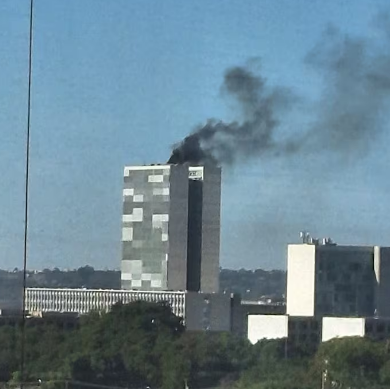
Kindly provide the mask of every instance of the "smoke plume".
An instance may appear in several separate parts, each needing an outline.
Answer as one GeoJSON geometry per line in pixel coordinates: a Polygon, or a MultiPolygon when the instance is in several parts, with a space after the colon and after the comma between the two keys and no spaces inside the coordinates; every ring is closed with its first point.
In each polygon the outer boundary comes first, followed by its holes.
{"type": "Polygon", "coordinates": [[[246,67],[234,67],[225,71],[222,89],[232,97],[240,110],[242,120],[229,123],[211,118],[204,125],[197,128],[176,145],[168,162],[174,164],[188,162],[195,164],[200,163],[232,164],[246,159],[265,155],[276,156],[291,154],[314,148],[323,151],[331,151],[346,154],[366,152],[371,143],[384,129],[390,94],[390,22],[382,20],[381,26],[382,38],[374,44],[367,39],[349,37],[342,34],[334,28],[328,28],[317,46],[307,54],[305,63],[318,74],[322,82],[322,92],[319,99],[310,108],[311,116],[309,125],[302,126],[301,132],[288,135],[281,140],[278,134],[284,110],[291,108],[295,94],[287,88],[279,87],[267,87],[265,78],[246,67]]]}
{"type": "Polygon", "coordinates": [[[366,39],[343,36],[337,29],[329,27],[320,43],[307,55],[306,62],[321,76],[323,84],[323,91],[310,133],[314,140],[320,141],[321,146],[330,150],[343,153],[365,153],[371,144],[384,129],[386,112],[389,107],[390,87],[390,43],[389,36],[384,35],[383,41],[377,46],[366,39]]]}
{"type": "Polygon", "coordinates": [[[234,99],[240,109],[243,121],[227,123],[219,120],[209,119],[205,125],[198,128],[184,139],[180,144],[176,145],[168,162],[174,164],[188,162],[192,163],[209,162],[223,164],[232,164],[238,159],[243,159],[252,157],[268,151],[283,149],[288,150],[290,145],[278,144],[274,138],[274,133],[279,124],[278,113],[291,102],[291,93],[287,89],[275,88],[268,90],[263,78],[244,67],[229,68],[225,73],[222,89],[234,99]]]}

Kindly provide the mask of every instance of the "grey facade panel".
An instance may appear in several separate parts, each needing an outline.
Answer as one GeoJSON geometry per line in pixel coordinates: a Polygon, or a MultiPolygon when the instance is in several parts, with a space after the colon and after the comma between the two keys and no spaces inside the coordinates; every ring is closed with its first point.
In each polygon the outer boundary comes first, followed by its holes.
{"type": "Polygon", "coordinates": [[[217,293],[219,289],[220,246],[220,215],[221,193],[221,169],[217,167],[213,167],[205,166],[204,170],[203,189],[202,220],[202,248],[201,271],[201,291],[205,293],[217,293]]]}

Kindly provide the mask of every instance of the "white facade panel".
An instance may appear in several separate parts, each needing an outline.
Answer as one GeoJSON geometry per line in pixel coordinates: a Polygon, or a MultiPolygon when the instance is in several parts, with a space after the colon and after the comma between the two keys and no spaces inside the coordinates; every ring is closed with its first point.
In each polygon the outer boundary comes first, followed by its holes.
{"type": "Polygon", "coordinates": [[[365,318],[348,318],[328,317],[324,317],[322,323],[322,341],[324,342],[336,338],[356,336],[364,337],[365,333],[365,318]]]}
{"type": "Polygon", "coordinates": [[[148,178],[148,182],[153,183],[159,183],[163,182],[164,178],[164,175],[150,175],[148,178]]]}
{"type": "Polygon", "coordinates": [[[307,244],[299,244],[295,245],[288,245],[287,272],[287,289],[286,312],[288,315],[295,316],[314,316],[315,312],[315,258],[316,246],[307,244]]]}
{"type": "Polygon", "coordinates": [[[132,241],[133,239],[133,228],[131,227],[125,227],[123,228],[122,229],[122,241],[132,241]]]}
{"type": "Polygon", "coordinates": [[[253,345],[259,341],[265,339],[280,339],[288,337],[288,315],[248,315],[248,339],[253,345]]]}
{"type": "Polygon", "coordinates": [[[134,189],[130,188],[126,188],[124,189],[123,190],[123,195],[124,197],[129,196],[133,196],[134,194],[134,189]]]}

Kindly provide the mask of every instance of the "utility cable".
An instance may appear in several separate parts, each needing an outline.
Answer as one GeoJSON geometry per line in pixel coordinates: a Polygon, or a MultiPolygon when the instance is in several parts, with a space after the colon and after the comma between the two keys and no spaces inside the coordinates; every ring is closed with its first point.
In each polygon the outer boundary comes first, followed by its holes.
{"type": "Polygon", "coordinates": [[[27,103],[27,119],[26,142],[25,176],[25,196],[24,219],[24,241],[23,264],[23,288],[22,311],[21,346],[20,369],[21,378],[20,388],[23,389],[25,378],[25,340],[26,336],[25,332],[26,324],[26,292],[27,270],[28,246],[28,225],[29,203],[29,181],[30,159],[30,139],[31,117],[31,97],[32,75],[32,57],[33,35],[33,20],[34,0],[30,0],[29,27],[29,39],[28,62],[28,80],[27,103]]]}

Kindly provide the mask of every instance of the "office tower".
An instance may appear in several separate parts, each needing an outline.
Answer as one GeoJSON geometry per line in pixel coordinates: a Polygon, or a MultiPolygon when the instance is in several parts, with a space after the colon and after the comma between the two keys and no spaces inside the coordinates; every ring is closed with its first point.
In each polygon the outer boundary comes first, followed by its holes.
{"type": "Polygon", "coordinates": [[[216,293],[219,289],[219,265],[220,243],[220,213],[221,191],[221,169],[214,166],[193,166],[189,168],[189,199],[188,236],[187,277],[187,290],[200,291],[207,293],[216,293]]]}
{"type": "Polygon", "coordinates": [[[193,167],[184,164],[175,165],[127,166],[124,171],[123,207],[121,280],[123,289],[154,290],[187,290],[209,293],[218,292],[219,268],[221,172],[219,168],[199,166],[193,167]]]}
{"type": "Polygon", "coordinates": [[[188,165],[152,165],[150,166],[133,166],[125,167],[124,174],[123,204],[121,282],[123,289],[154,290],[186,290],[187,260],[188,190],[188,165]]]}
{"type": "Polygon", "coordinates": [[[317,240],[306,241],[302,244],[293,244],[288,246],[287,299],[287,314],[293,316],[372,316],[377,315],[390,316],[390,307],[387,301],[390,291],[390,248],[367,246],[339,246],[326,239],[321,243],[317,240]]]}

